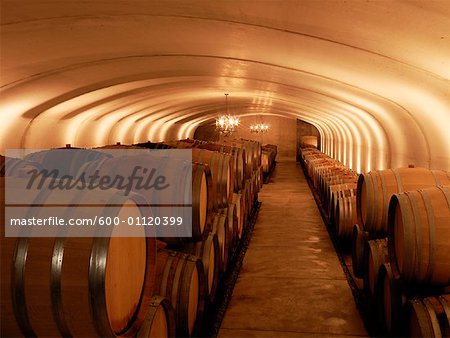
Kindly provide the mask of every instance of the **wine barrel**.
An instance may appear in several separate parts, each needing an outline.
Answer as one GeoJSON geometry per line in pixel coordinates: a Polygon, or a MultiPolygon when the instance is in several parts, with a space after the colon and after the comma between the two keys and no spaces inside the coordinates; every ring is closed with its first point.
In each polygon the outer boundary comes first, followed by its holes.
{"type": "Polygon", "coordinates": [[[61,177],[65,175],[75,176],[82,165],[88,162],[105,158],[112,157],[108,154],[103,152],[93,150],[73,148],[67,147],[69,148],[54,149],[46,150],[32,153],[27,155],[24,159],[31,162],[36,162],[41,164],[42,168],[50,170],[57,169],[59,172],[58,177],[61,177]]]}
{"type": "Polygon", "coordinates": [[[319,189],[319,193],[324,203],[324,207],[327,208],[330,201],[329,198],[329,188],[331,185],[343,183],[347,182],[354,182],[356,178],[356,174],[351,171],[345,167],[340,168],[335,168],[330,170],[329,173],[324,173],[320,178],[319,189]]]}
{"type": "Polygon", "coordinates": [[[441,186],[396,194],[391,199],[389,207],[389,226],[388,230],[389,246],[389,255],[394,275],[408,284],[438,286],[450,285],[450,191],[450,186],[441,186]]]}
{"type": "Polygon", "coordinates": [[[156,280],[156,287],[155,294],[163,296],[170,300],[175,310],[177,336],[184,337],[189,337],[197,333],[202,324],[204,312],[206,292],[206,288],[203,265],[201,260],[195,256],[179,252],[170,251],[165,249],[159,249],[157,255],[156,280]]]}
{"type": "Polygon", "coordinates": [[[328,199],[329,201],[328,214],[333,224],[335,221],[335,216],[337,204],[337,200],[342,197],[346,197],[356,195],[356,183],[351,182],[349,183],[337,184],[329,186],[329,195],[328,199]]]}
{"type": "Polygon", "coordinates": [[[375,297],[377,302],[378,324],[382,336],[396,336],[400,335],[402,328],[402,317],[404,306],[407,300],[406,295],[401,290],[399,283],[394,277],[392,272],[390,263],[385,263],[380,266],[378,273],[378,282],[376,286],[375,297]]]}
{"type": "MultiPolygon", "coordinates": [[[[147,312],[155,281],[155,257],[156,253],[155,238],[145,237],[145,229],[136,227],[135,231],[141,232],[141,237],[5,237],[4,217],[1,217],[1,310],[1,336],[79,336],[100,337],[136,334],[147,312]]],[[[105,195],[105,205],[122,205],[109,212],[108,216],[116,216],[123,220],[129,217],[148,217],[147,209],[139,207],[143,200],[136,195],[125,196],[108,192],[97,192],[105,195]]],[[[34,201],[41,203],[59,201],[66,191],[60,192],[55,191],[47,194],[39,194],[34,201]]],[[[78,191],[69,204],[88,204],[92,194],[78,191]]],[[[43,219],[51,216],[54,211],[47,211],[45,207],[34,209],[35,213],[26,215],[43,219]]],[[[70,208],[66,214],[68,218],[82,217],[79,209],[70,208]]],[[[26,185],[17,178],[14,186],[18,187],[26,185]]],[[[83,208],[87,214],[94,208],[83,208]]]]}
{"type": "Polygon", "coordinates": [[[234,186],[233,181],[234,174],[232,169],[231,156],[227,154],[201,149],[192,148],[192,160],[201,163],[206,163],[210,167],[212,180],[215,187],[217,198],[214,204],[215,206],[215,210],[226,207],[232,195],[234,186]]]}
{"type": "Polygon", "coordinates": [[[196,148],[203,149],[225,153],[230,155],[232,158],[234,177],[234,192],[237,192],[243,188],[245,177],[246,158],[245,149],[238,147],[226,145],[211,143],[207,143],[203,144],[199,144],[195,145],[196,148]]]}
{"type": "Polygon", "coordinates": [[[374,299],[377,285],[380,280],[378,275],[380,266],[388,262],[387,239],[376,239],[374,240],[369,240],[366,244],[365,255],[364,259],[366,268],[364,276],[364,290],[367,296],[368,295],[370,299],[374,299]]]}
{"type": "Polygon", "coordinates": [[[229,247],[231,239],[231,235],[229,230],[228,221],[227,215],[220,213],[215,213],[212,224],[212,232],[217,234],[219,246],[219,253],[220,261],[219,259],[220,274],[227,270],[228,263],[229,251],[229,247]]]}
{"type": "Polygon", "coordinates": [[[406,323],[405,334],[411,337],[450,337],[450,294],[436,296],[438,297],[416,298],[409,301],[406,306],[405,325],[406,323]]]}
{"type": "Polygon", "coordinates": [[[413,190],[431,187],[439,185],[450,185],[450,173],[439,170],[431,170],[423,168],[402,168],[398,169],[390,169],[378,171],[372,171],[368,173],[361,174],[358,179],[357,198],[358,222],[370,233],[381,237],[385,237],[387,233],[387,222],[389,201],[393,194],[413,190]]]}
{"type": "Polygon", "coordinates": [[[269,145],[266,145],[262,147],[261,159],[262,169],[264,174],[268,174],[272,168],[275,162],[277,151],[277,150],[269,145]]]}
{"type": "MultiPolygon", "coordinates": [[[[186,211],[175,205],[165,205],[169,203],[182,204],[186,201],[192,201],[192,207],[189,211],[192,215],[192,237],[187,237],[183,236],[186,229],[181,229],[182,233],[177,237],[165,237],[164,240],[170,243],[177,243],[185,241],[193,241],[202,240],[209,232],[209,219],[211,212],[212,200],[209,195],[214,193],[212,177],[209,168],[201,164],[193,163],[187,163],[181,159],[166,157],[161,157],[156,154],[150,153],[146,155],[127,156],[125,161],[123,157],[117,157],[99,160],[90,162],[81,167],[77,175],[85,174],[86,177],[92,175],[97,172],[99,176],[107,175],[111,176],[120,175],[125,177],[129,176],[138,165],[143,168],[145,168],[150,165],[169,178],[176,182],[171,182],[168,189],[161,190],[154,194],[153,190],[145,189],[139,189],[138,193],[143,194],[146,199],[154,206],[154,216],[159,216],[156,212],[161,211],[163,207],[158,207],[158,205],[164,204],[164,215],[168,214],[172,216],[179,215],[181,211],[186,211]],[[169,207],[174,210],[172,213],[167,211],[169,207]]],[[[185,218],[190,218],[190,215],[185,218]]]]}
{"type": "Polygon", "coordinates": [[[242,139],[237,139],[233,140],[233,142],[237,142],[242,144],[252,149],[253,157],[253,170],[254,170],[258,169],[256,168],[261,165],[261,159],[262,147],[260,142],[253,140],[244,139],[240,138],[242,139]]]}
{"type": "Polygon", "coordinates": [[[165,297],[155,296],[150,300],[149,309],[144,321],[136,336],[138,338],[169,338],[176,337],[175,315],[173,307],[170,302],[165,297]]]}
{"type": "Polygon", "coordinates": [[[245,175],[246,179],[250,178],[253,172],[258,166],[258,154],[257,145],[253,143],[241,140],[225,140],[220,144],[223,144],[244,149],[246,158],[245,175]]]}
{"type": "Polygon", "coordinates": [[[364,258],[364,251],[366,247],[366,243],[369,239],[369,234],[365,231],[362,228],[358,223],[353,226],[352,237],[352,267],[354,275],[359,278],[363,278],[364,274],[365,267],[364,258]]]}
{"type": "Polygon", "coordinates": [[[188,243],[181,247],[180,251],[194,255],[201,259],[204,267],[206,285],[208,293],[208,298],[211,304],[213,303],[216,294],[219,277],[220,263],[220,251],[218,239],[217,234],[211,232],[204,241],[200,241],[195,243],[188,243]]]}
{"type": "Polygon", "coordinates": [[[338,199],[337,203],[335,219],[336,233],[339,239],[351,238],[353,227],[357,222],[356,211],[356,196],[351,196],[338,199]]]}

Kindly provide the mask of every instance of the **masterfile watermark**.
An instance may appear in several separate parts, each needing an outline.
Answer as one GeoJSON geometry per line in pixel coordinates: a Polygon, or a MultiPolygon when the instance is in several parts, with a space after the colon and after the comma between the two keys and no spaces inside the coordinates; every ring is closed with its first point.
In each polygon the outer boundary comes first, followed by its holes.
{"type": "Polygon", "coordinates": [[[98,169],[91,175],[82,172],[77,178],[71,175],[60,175],[58,169],[49,170],[45,169],[32,169],[26,173],[30,175],[26,189],[31,190],[34,186],[38,189],[42,189],[44,186],[50,190],[70,190],[74,189],[81,190],[93,190],[97,189],[104,190],[115,188],[119,190],[123,190],[127,197],[132,190],[149,190],[154,189],[159,191],[167,188],[171,185],[165,181],[167,181],[166,177],[162,175],[156,175],[156,169],[135,166],[130,176],[126,177],[117,174],[113,176],[109,175],[101,175],[98,169]]]}
{"type": "Polygon", "coordinates": [[[113,150],[58,149],[54,150],[6,150],[5,205],[5,237],[100,237],[121,236],[192,237],[192,150],[167,149],[161,150],[137,149],[113,150]]]}

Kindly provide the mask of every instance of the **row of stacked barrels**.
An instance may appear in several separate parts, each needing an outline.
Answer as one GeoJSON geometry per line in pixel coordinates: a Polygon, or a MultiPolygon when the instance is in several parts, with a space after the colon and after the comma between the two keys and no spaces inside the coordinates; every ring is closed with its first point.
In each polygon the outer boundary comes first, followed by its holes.
{"type": "MultiPolygon", "coordinates": [[[[1,218],[1,336],[135,336],[142,337],[190,336],[202,333],[202,320],[206,309],[213,304],[222,277],[230,266],[230,258],[242,237],[253,212],[258,192],[262,186],[261,146],[257,141],[235,140],[218,144],[183,140],[166,144],[149,142],[133,146],[117,145],[100,147],[102,151],[88,149],[70,156],[67,149],[74,149],[68,144],[65,148],[28,154],[24,159],[0,158],[1,218]],[[23,238],[5,237],[5,176],[21,176],[32,168],[40,169],[53,168],[56,160],[62,175],[76,175],[97,170],[101,173],[129,173],[127,162],[116,156],[119,151],[132,149],[138,152],[134,161],[148,161],[148,149],[184,148],[182,144],[192,144],[192,173],[191,182],[184,182],[192,191],[192,238],[119,237],[101,238],[64,237],[52,238],[23,238]]],[[[105,194],[105,199],[114,199],[114,204],[123,203],[124,208],[118,208],[117,215],[124,219],[130,215],[153,215],[140,196],[132,194],[126,198],[119,194],[112,197],[105,194]],[[135,202],[136,208],[129,208],[130,199],[135,202]]],[[[8,177],[12,187],[19,187],[24,183],[21,177],[8,177]]],[[[50,204],[62,197],[52,192],[45,197],[50,204]]],[[[77,203],[83,203],[84,195],[74,196],[77,203]]],[[[45,208],[39,208],[41,214],[35,216],[45,217],[45,208]]],[[[150,152],[158,163],[164,163],[154,153],[150,152]]],[[[170,165],[181,167],[182,163],[174,162],[170,165]]]]}
{"type": "MultiPolygon", "coordinates": [[[[337,238],[344,241],[350,237],[352,257],[352,269],[358,285],[362,285],[366,311],[369,315],[370,325],[375,334],[385,336],[442,337],[450,337],[450,172],[415,167],[380,170],[363,173],[344,183],[344,193],[341,186],[332,184],[327,186],[327,171],[324,167],[343,167],[337,161],[313,148],[302,149],[301,158],[322,200],[336,231],[337,238]],[[342,213],[351,215],[345,229],[341,229],[342,213]],[[343,212],[341,200],[346,207],[343,212]]],[[[348,177],[348,171],[341,169],[342,179],[348,177]]]]}
{"type": "Polygon", "coordinates": [[[353,225],[356,223],[356,189],[358,177],[357,173],[341,164],[340,162],[327,156],[315,148],[301,148],[300,156],[306,171],[312,182],[313,186],[318,193],[322,205],[333,225],[336,235],[340,240],[345,241],[351,237],[353,225]]]}

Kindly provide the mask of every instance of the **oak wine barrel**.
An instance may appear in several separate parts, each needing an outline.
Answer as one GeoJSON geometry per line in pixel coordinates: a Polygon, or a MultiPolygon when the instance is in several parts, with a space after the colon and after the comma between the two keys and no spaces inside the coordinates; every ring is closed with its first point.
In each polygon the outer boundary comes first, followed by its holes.
{"type": "Polygon", "coordinates": [[[220,251],[218,239],[217,234],[213,233],[210,233],[207,238],[203,241],[192,243],[187,243],[179,250],[190,254],[196,256],[201,259],[204,267],[206,285],[208,293],[208,298],[211,304],[214,301],[218,283],[219,279],[220,261],[220,251]]]}
{"type": "Polygon", "coordinates": [[[353,226],[357,223],[356,212],[356,196],[350,196],[338,199],[337,203],[335,219],[336,231],[337,236],[342,239],[346,238],[350,238],[352,234],[353,226]]]}
{"type": "Polygon", "coordinates": [[[262,169],[264,174],[268,174],[273,167],[275,163],[277,152],[277,146],[268,144],[263,146],[262,147],[261,159],[262,169]]]}
{"type": "Polygon", "coordinates": [[[375,291],[375,299],[377,302],[378,324],[382,335],[391,336],[399,336],[402,329],[402,317],[404,306],[407,300],[406,296],[402,291],[398,282],[394,277],[392,272],[390,263],[385,263],[380,266],[378,273],[378,282],[375,291]]]}
{"type": "Polygon", "coordinates": [[[143,323],[136,336],[138,338],[172,338],[176,337],[176,329],[174,309],[169,300],[164,297],[159,296],[155,296],[150,300],[149,309],[143,323]]]}
{"type": "Polygon", "coordinates": [[[412,337],[431,337],[433,338],[450,337],[450,294],[446,294],[434,297],[418,298],[414,298],[408,302],[406,308],[405,323],[406,325],[404,333],[412,337]]]}
{"type": "Polygon", "coordinates": [[[234,174],[234,192],[238,192],[239,190],[243,188],[245,178],[246,156],[244,148],[226,145],[213,143],[207,143],[203,144],[196,145],[196,148],[203,149],[220,152],[228,154],[232,157],[233,170],[234,174]]]}
{"type": "Polygon", "coordinates": [[[231,160],[231,156],[227,154],[202,149],[192,148],[192,161],[208,164],[211,171],[211,175],[217,198],[215,202],[216,209],[226,207],[230,198],[232,196],[234,184],[233,185],[234,175],[231,160]]]}
{"type": "Polygon", "coordinates": [[[243,140],[224,140],[221,144],[240,148],[244,149],[246,158],[245,175],[246,179],[250,178],[253,172],[259,164],[260,159],[258,151],[258,144],[256,143],[243,140]]]}
{"type": "MultiPolygon", "coordinates": [[[[154,288],[156,247],[154,238],[145,236],[145,229],[137,227],[133,230],[141,234],[136,237],[5,237],[4,217],[1,217],[1,312],[1,336],[79,336],[100,337],[136,334],[148,310],[148,305],[154,288]]],[[[123,220],[129,217],[148,217],[147,209],[138,207],[144,200],[136,195],[125,196],[108,192],[96,192],[105,196],[105,205],[121,205],[110,210],[107,216],[116,216],[123,220]]],[[[44,203],[56,203],[67,191],[36,195],[35,202],[44,203]]],[[[66,216],[74,218],[99,213],[89,208],[81,209],[70,207],[66,216]]],[[[77,192],[69,204],[90,204],[92,193],[77,192]]],[[[52,215],[54,211],[47,212],[45,207],[33,208],[34,212],[26,217],[46,218],[52,215]]],[[[14,186],[18,187],[27,184],[16,179],[14,186]]]]}
{"type": "Polygon", "coordinates": [[[388,233],[389,245],[389,255],[394,275],[406,283],[421,286],[445,286],[450,284],[450,186],[435,187],[402,193],[394,194],[389,205],[388,233]]]}
{"type": "Polygon", "coordinates": [[[366,294],[372,299],[374,298],[378,282],[380,282],[378,273],[381,265],[388,262],[387,239],[373,239],[375,240],[370,240],[366,243],[365,256],[364,260],[366,268],[364,276],[364,290],[366,294]]]}
{"type": "Polygon", "coordinates": [[[358,179],[357,198],[358,221],[369,233],[383,237],[387,234],[387,225],[389,201],[393,194],[413,190],[431,187],[441,185],[450,185],[450,173],[439,170],[431,170],[423,168],[401,168],[376,171],[361,174],[358,179]]]}
{"type": "Polygon", "coordinates": [[[346,197],[356,195],[356,183],[351,182],[349,183],[343,183],[331,185],[329,188],[328,198],[329,202],[328,207],[328,215],[331,219],[332,223],[334,222],[337,203],[337,200],[342,197],[346,197]]]}
{"type": "Polygon", "coordinates": [[[198,257],[180,252],[171,251],[164,249],[159,249],[157,255],[156,280],[156,285],[155,294],[163,296],[170,300],[175,311],[177,336],[184,337],[189,337],[196,334],[201,327],[204,313],[206,290],[205,276],[202,262],[198,257]]]}
{"type": "Polygon", "coordinates": [[[365,269],[364,257],[364,253],[366,246],[367,241],[369,240],[369,236],[368,232],[364,231],[358,223],[353,226],[352,237],[352,267],[354,275],[359,278],[363,278],[365,269]]]}

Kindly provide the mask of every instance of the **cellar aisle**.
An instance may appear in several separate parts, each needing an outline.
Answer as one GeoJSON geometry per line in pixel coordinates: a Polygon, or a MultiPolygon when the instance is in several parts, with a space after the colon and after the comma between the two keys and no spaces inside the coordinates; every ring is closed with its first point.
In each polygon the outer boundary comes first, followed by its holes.
{"type": "Polygon", "coordinates": [[[357,310],[348,284],[318,209],[299,164],[293,161],[286,160],[278,162],[270,183],[264,186],[259,196],[262,205],[245,258],[219,333],[219,337],[294,337],[367,336],[363,323],[357,310]]]}

